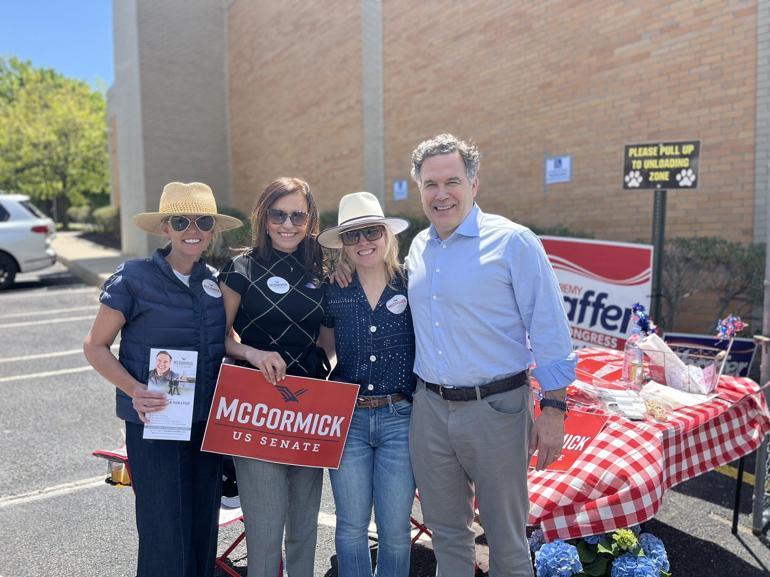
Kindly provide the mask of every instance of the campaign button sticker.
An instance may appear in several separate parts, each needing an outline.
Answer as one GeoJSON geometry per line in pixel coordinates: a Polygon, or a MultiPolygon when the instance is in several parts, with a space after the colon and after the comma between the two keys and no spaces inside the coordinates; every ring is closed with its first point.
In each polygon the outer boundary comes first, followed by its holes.
{"type": "Polygon", "coordinates": [[[284,294],[288,292],[290,288],[290,286],[287,280],[281,277],[277,276],[273,276],[267,280],[267,285],[269,289],[275,293],[280,294],[284,294]]]}
{"type": "Polygon", "coordinates": [[[205,292],[210,296],[216,298],[221,298],[222,294],[216,282],[210,279],[204,279],[202,282],[202,287],[205,292]]]}
{"type": "Polygon", "coordinates": [[[389,311],[394,314],[402,314],[406,309],[408,301],[405,295],[398,294],[394,296],[386,302],[386,306],[389,311]]]}

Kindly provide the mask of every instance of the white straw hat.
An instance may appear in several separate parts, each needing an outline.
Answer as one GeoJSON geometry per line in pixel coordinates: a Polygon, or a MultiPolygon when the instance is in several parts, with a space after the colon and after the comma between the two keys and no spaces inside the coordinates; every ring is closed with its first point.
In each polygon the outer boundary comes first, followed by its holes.
{"type": "Polygon", "coordinates": [[[162,235],[162,224],[164,220],[173,215],[188,215],[192,216],[205,215],[212,215],[215,219],[214,233],[241,227],[243,223],[237,218],[217,213],[217,208],[213,193],[210,187],[204,183],[194,182],[190,183],[172,182],[164,186],[160,199],[158,212],[136,214],[133,218],[135,225],[141,229],[153,234],[162,235]]]}
{"type": "Polygon", "coordinates": [[[340,234],[347,230],[359,229],[374,224],[381,224],[387,226],[395,236],[409,227],[409,221],[399,218],[385,217],[383,211],[377,198],[369,192],[358,192],[344,195],[339,202],[338,225],[324,230],[317,238],[318,243],[327,248],[342,248],[340,234]]]}

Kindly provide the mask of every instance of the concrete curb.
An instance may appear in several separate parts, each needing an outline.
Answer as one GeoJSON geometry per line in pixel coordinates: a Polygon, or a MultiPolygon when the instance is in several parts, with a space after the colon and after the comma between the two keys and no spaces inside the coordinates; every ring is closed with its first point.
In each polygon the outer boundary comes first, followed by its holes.
{"type": "Polygon", "coordinates": [[[64,265],[68,270],[86,284],[99,288],[101,288],[103,284],[111,274],[103,273],[98,273],[83,265],[81,261],[75,260],[71,260],[59,254],[57,257],[57,261],[64,265]]]}

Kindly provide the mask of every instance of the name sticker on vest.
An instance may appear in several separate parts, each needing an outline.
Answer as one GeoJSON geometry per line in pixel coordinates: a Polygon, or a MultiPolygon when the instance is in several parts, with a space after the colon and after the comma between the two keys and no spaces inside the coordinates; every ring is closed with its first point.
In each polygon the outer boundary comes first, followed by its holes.
{"type": "Polygon", "coordinates": [[[280,294],[284,294],[288,292],[290,288],[288,281],[281,277],[275,276],[267,279],[267,285],[269,289],[275,293],[280,294]]]}
{"type": "Polygon", "coordinates": [[[407,300],[406,296],[400,294],[394,296],[386,302],[386,306],[389,311],[394,314],[402,314],[406,310],[407,304],[407,300]]]}
{"type": "Polygon", "coordinates": [[[202,282],[202,287],[205,292],[210,296],[216,298],[221,298],[222,294],[216,282],[210,279],[204,279],[202,282]]]}

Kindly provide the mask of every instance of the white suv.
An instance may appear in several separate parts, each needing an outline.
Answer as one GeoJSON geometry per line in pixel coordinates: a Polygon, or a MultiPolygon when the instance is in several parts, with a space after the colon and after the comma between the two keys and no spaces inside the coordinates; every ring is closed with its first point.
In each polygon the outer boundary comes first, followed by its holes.
{"type": "Polygon", "coordinates": [[[17,272],[28,272],[48,267],[56,262],[56,254],[51,245],[51,241],[55,235],[55,223],[31,203],[28,196],[17,194],[0,194],[0,290],[12,286],[17,272]]]}

